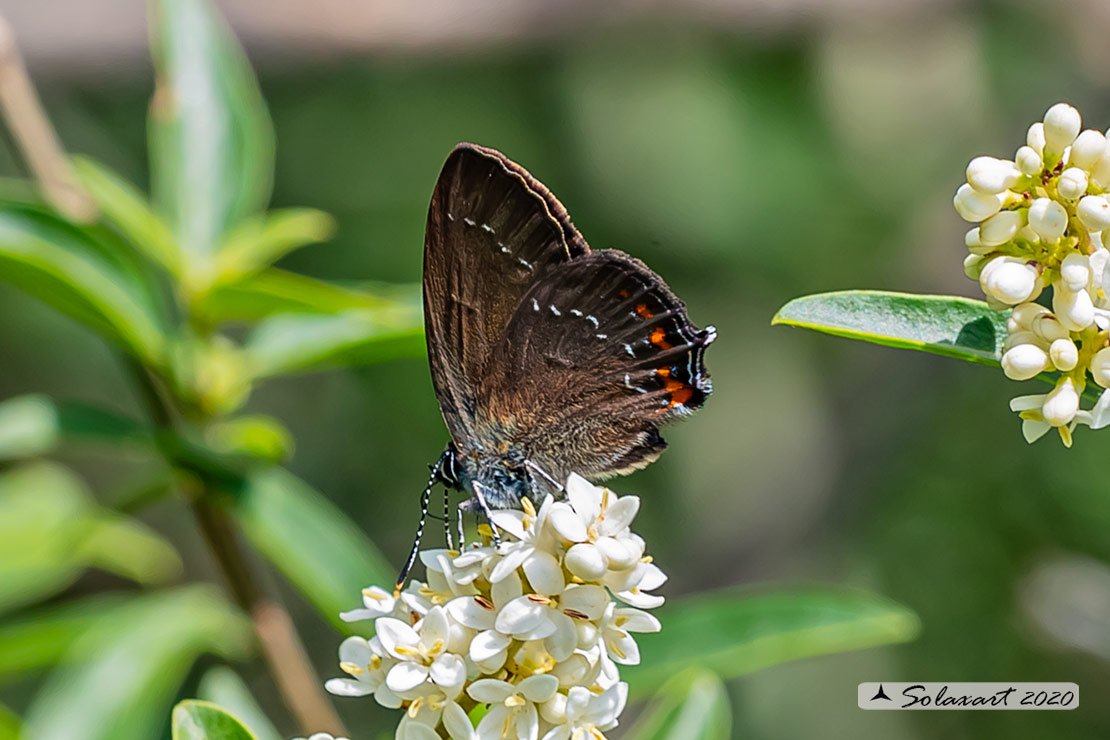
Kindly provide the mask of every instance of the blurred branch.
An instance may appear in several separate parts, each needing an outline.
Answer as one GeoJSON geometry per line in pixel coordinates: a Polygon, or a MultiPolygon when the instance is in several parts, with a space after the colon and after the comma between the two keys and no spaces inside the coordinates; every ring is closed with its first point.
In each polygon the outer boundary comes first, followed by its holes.
{"type": "Polygon", "coordinates": [[[77,184],[71,166],[49,121],[27,73],[13,33],[4,18],[0,15],[0,110],[27,165],[39,184],[43,195],[52,206],[72,220],[85,223],[95,220],[98,212],[90,196],[77,184]]]}
{"type": "Polygon", "coordinates": [[[171,465],[188,470],[186,493],[200,529],[237,605],[251,617],[270,673],[287,707],[304,733],[327,731],[337,736],[348,734],[341,720],[322,690],[322,683],[312,667],[304,647],[286,610],[262,592],[251,570],[248,557],[240,542],[234,525],[220,501],[221,496],[203,472],[181,462],[174,448],[165,443],[173,431],[173,416],[170,405],[164,398],[151,374],[131,357],[123,356],[140,392],[141,400],[156,427],[161,451],[171,465]]]}

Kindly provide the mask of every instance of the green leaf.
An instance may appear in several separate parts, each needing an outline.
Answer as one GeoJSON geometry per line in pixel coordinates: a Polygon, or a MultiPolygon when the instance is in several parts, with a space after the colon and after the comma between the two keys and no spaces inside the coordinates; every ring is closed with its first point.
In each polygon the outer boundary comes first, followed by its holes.
{"type": "Polygon", "coordinates": [[[169,705],[197,657],[208,651],[229,659],[244,659],[253,642],[250,621],[210,586],[195,585],[138,598],[98,620],[72,647],[62,666],[51,672],[26,713],[23,740],[150,740],[164,724],[169,705]]]}
{"type": "Polygon", "coordinates": [[[34,394],[17,397],[0,402],[0,461],[29,457],[47,452],[54,448],[59,435],[59,427],[57,411],[50,399],[44,395],[34,394]]]}
{"type": "Polygon", "coordinates": [[[117,594],[92,596],[18,614],[0,623],[0,679],[51,666],[64,658],[70,645],[87,631],[90,626],[128,601],[132,597],[117,594]]]}
{"type": "Polygon", "coordinates": [[[211,323],[233,320],[254,320],[281,313],[314,313],[331,314],[350,309],[368,309],[385,307],[397,303],[408,305],[420,305],[420,285],[394,285],[375,283],[362,284],[355,288],[342,286],[275,268],[271,268],[232,284],[217,286],[200,300],[194,309],[199,316],[211,323]]]}
{"type": "Polygon", "coordinates": [[[64,400],[56,403],[57,417],[60,433],[65,442],[98,442],[110,444],[115,448],[125,445],[135,445],[141,447],[150,447],[154,441],[152,433],[139,422],[112,410],[78,401],[64,400]]]}
{"type": "Polygon", "coordinates": [[[653,704],[629,730],[625,736],[629,740],[727,740],[731,737],[732,713],[727,689],[718,675],[700,668],[690,668],[668,680],[657,693],[653,704]]]}
{"type": "Polygon", "coordinates": [[[292,454],[294,441],[288,429],[275,418],[263,415],[251,415],[213,422],[205,429],[205,438],[211,448],[221,454],[236,455],[273,462],[278,462],[292,454]]]}
{"type": "Polygon", "coordinates": [[[256,736],[247,729],[240,720],[218,705],[206,701],[186,700],[181,702],[174,708],[172,716],[172,740],[256,740],[256,736]]]}
{"type": "Polygon", "coordinates": [[[207,671],[202,677],[198,686],[198,697],[226,708],[241,720],[254,733],[258,740],[284,740],[259,706],[245,683],[235,671],[225,666],[217,666],[207,671]]]}
{"type": "Polygon", "coordinates": [[[629,683],[632,694],[641,698],[646,691],[684,668],[695,665],[707,668],[728,679],[791,660],[913,640],[919,630],[919,620],[910,609],[866,592],[817,590],[788,593],[757,593],[744,589],[730,589],[671,602],[657,613],[664,627],[659,634],[640,637],[641,665],[622,667],[622,675],[629,683]]]}
{"type": "Polygon", "coordinates": [[[339,620],[338,613],[359,606],[361,590],[371,584],[391,584],[396,576],[394,569],[373,543],[344,514],[322,495],[286,471],[279,468],[270,468],[253,474],[236,500],[235,512],[252,544],[281,571],[333,625],[349,632],[351,627],[339,620]]]}
{"type": "Polygon", "coordinates": [[[418,306],[395,305],[387,308],[349,310],[333,315],[292,314],[278,315],[262,320],[249,336],[244,346],[254,376],[261,378],[329,368],[377,363],[407,357],[419,357],[425,353],[421,312],[418,306]]]}
{"type": "Polygon", "coordinates": [[[98,506],[79,479],[61,466],[35,462],[0,473],[0,612],[41,599],[65,588],[87,567],[94,566],[143,583],[160,583],[177,576],[181,569],[181,561],[169,543],[139,522],[98,506]]]}
{"type": "Polygon", "coordinates": [[[893,347],[919,350],[982,364],[999,365],[1009,311],[994,311],[985,302],[960,297],[919,295],[874,291],[843,291],[805,296],[791,301],[779,310],[771,323],[802,327],[825,333],[893,347]]]}
{"type": "Polygon", "coordinates": [[[217,258],[215,282],[221,284],[236,282],[246,276],[262,270],[284,255],[303,246],[328,240],[334,231],[335,223],[331,216],[319,210],[306,208],[273,211],[247,219],[229,233],[217,258]]]}
{"type": "Polygon", "coordinates": [[[104,165],[90,158],[74,157],[75,172],[80,182],[97,203],[101,216],[138,250],[172,275],[180,277],[182,266],[181,254],[169,228],[151,209],[145,197],[135,186],[104,165]]]}
{"type": "Polygon", "coordinates": [[[159,313],[135,275],[129,274],[103,255],[103,248],[87,232],[34,212],[6,208],[0,211],[0,277],[24,290],[118,344],[151,366],[161,367],[165,339],[159,313]]]}
{"type": "Polygon", "coordinates": [[[273,172],[274,140],[273,127],[249,63],[230,30],[207,0],[152,0],[151,46],[156,70],[156,89],[150,108],[149,139],[153,194],[157,209],[172,226],[177,244],[201,266],[215,252],[225,232],[245,217],[262,209],[269,200],[273,172]]]}

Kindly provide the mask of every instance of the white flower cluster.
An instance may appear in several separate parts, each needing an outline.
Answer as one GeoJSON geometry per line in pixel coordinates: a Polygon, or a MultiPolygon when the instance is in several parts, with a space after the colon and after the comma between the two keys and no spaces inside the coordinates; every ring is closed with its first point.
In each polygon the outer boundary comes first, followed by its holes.
{"type": "Polygon", "coordinates": [[[522,510],[494,511],[492,520],[505,536],[500,548],[476,545],[460,553],[439,549],[420,553],[427,570],[427,583],[414,582],[397,598],[377,586],[364,590],[364,608],[340,615],[347,621],[374,619],[374,638],[348,637],[339,648],[340,666],[349,677],[328,680],[328,691],[343,696],[372,696],[384,707],[407,709],[397,728],[396,740],[440,740],[443,732],[453,740],[584,740],[605,740],[602,733],[616,726],[626,701],[627,685],[620,681],[618,665],[638,664],[640,655],[633,633],[659,631],[659,620],[641,609],[662,605],[664,598],[650,593],[664,583],[667,577],[644,553],[644,541],[629,528],[640,507],[637,496],[620,497],[573,474],[567,482],[564,502],[547,497],[538,512],[526,498],[522,510]],[[485,710],[475,726],[470,719],[485,710]]]}
{"type": "Polygon", "coordinates": [[[300,737],[291,739],[294,740],[348,740],[348,738],[342,737],[334,737],[330,734],[326,733],[315,733],[307,738],[300,737]]]}
{"type": "Polygon", "coordinates": [[[1110,131],[1082,130],[1080,113],[1071,106],[1060,102],[1047,110],[1043,121],[1034,123],[1011,161],[982,155],[968,163],[967,182],[958,189],[953,203],[963,219],[980,224],[967,233],[965,241],[970,253],[965,262],[965,273],[980,283],[989,304],[996,308],[1013,307],[1001,362],[1005,375],[1016,380],[1028,380],[1044,372],[1058,372],[1054,389],[1048,393],[1015,397],[1010,406],[1023,420],[1023,435],[1031,443],[1055,427],[1065,445],[1070,446],[1074,429],[1081,424],[1097,428],[1110,425],[1110,392],[1105,391],[1090,410],[1081,409],[1081,395],[1090,380],[1103,389],[1110,388],[1110,349],[1107,342],[1110,325],[1110,255],[1102,241],[1110,223],[1110,131]],[[1052,290],[1051,309],[1035,302],[1049,286],[1052,290]]]}

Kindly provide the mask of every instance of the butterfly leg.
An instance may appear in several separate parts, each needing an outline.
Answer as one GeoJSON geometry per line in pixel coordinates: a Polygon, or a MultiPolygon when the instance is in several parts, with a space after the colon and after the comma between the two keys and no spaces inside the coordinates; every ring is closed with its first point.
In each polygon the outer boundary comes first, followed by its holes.
{"type": "Polygon", "coordinates": [[[499,549],[501,542],[500,531],[492,519],[492,513],[484,494],[482,490],[483,486],[476,481],[472,484],[476,499],[486,518],[491,528],[493,535],[493,540],[495,549],[499,549]]]}
{"type": "Polygon", "coordinates": [[[396,583],[394,591],[394,598],[398,597],[417,558],[424,528],[428,514],[431,492],[436,482],[441,466],[449,454],[445,451],[432,467],[430,477],[421,497],[421,513],[417,530],[409,555],[396,583]]]}
{"type": "Polygon", "coordinates": [[[459,548],[460,553],[465,549],[465,538],[463,514],[463,510],[461,506],[456,507],[459,548]]]}
{"type": "Polygon", "coordinates": [[[444,487],[443,494],[444,514],[443,518],[445,538],[448,550],[454,550],[453,534],[451,530],[450,507],[450,499],[448,490],[444,487]]]}

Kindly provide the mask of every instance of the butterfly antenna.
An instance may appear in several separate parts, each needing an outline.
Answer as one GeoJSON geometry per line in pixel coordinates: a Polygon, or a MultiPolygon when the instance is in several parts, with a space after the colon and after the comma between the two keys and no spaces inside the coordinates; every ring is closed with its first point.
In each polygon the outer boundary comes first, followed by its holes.
{"type": "Polygon", "coordinates": [[[482,491],[483,486],[475,480],[472,485],[476,498],[491,528],[493,535],[493,540],[495,549],[499,549],[501,542],[500,531],[492,519],[492,513],[482,491]]]}
{"type": "Polygon", "coordinates": [[[398,597],[417,558],[424,528],[428,514],[431,492],[436,482],[441,467],[448,454],[445,451],[431,468],[431,475],[421,497],[421,513],[417,530],[411,550],[406,562],[397,580],[394,591],[394,598],[398,597]]]}

